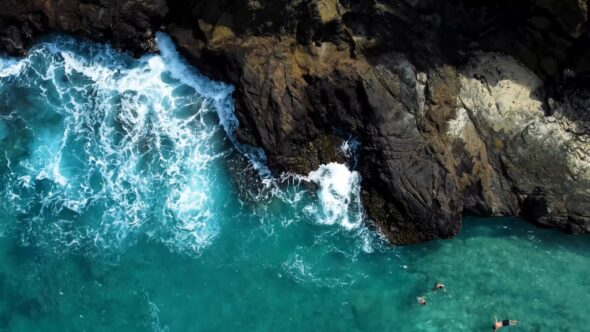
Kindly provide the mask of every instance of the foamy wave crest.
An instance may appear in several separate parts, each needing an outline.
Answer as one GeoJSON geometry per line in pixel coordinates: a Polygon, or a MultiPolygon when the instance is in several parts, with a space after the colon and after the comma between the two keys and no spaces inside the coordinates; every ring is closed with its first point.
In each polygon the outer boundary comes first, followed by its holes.
{"type": "Polygon", "coordinates": [[[336,163],[332,163],[325,165],[321,165],[319,169],[311,172],[306,179],[315,183],[319,186],[318,195],[318,204],[311,205],[306,208],[307,211],[315,215],[319,223],[330,225],[338,224],[347,229],[355,229],[362,225],[363,219],[362,206],[360,200],[360,175],[355,171],[351,171],[344,165],[336,163]]]}
{"type": "MultiPolygon", "coordinates": [[[[347,165],[336,163],[321,165],[317,170],[310,172],[307,176],[291,173],[282,173],[279,177],[262,179],[259,191],[251,192],[257,202],[256,206],[261,208],[254,213],[259,213],[262,221],[269,213],[269,207],[273,206],[273,200],[277,199],[299,212],[298,218],[286,218],[281,221],[281,227],[288,227],[295,221],[306,221],[323,226],[327,226],[316,235],[316,244],[321,245],[328,243],[327,239],[337,237],[349,244],[345,251],[350,252],[353,257],[362,252],[369,253],[383,246],[383,237],[377,232],[372,231],[368,226],[366,214],[362,205],[360,193],[361,187],[361,177],[358,172],[350,169],[347,165]]],[[[354,154],[354,147],[350,153],[354,154]]]]}
{"type": "Polygon", "coordinates": [[[0,59],[0,78],[3,78],[11,76],[16,75],[21,71],[24,64],[22,61],[19,61],[15,59],[0,59]]]}
{"type": "Polygon", "coordinates": [[[308,176],[301,177],[302,180],[314,183],[318,186],[315,199],[304,207],[303,211],[318,224],[327,225],[337,225],[351,235],[355,240],[354,257],[357,253],[357,249],[366,253],[372,252],[382,246],[383,238],[379,233],[371,231],[368,227],[366,214],[362,205],[360,193],[361,189],[361,175],[356,171],[350,170],[345,164],[333,163],[320,166],[316,171],[310,172],[308,176]]]}
{"type": "Polygon", "coordinates": [[[160,33],[158,41],[162,54],[144,57],[137,60],[118,53],[107,47],[60,38],[34,47],[27,58],[17,61],[3,59],[0,63],[0,134],[2,154],[5,159],[0,165],[2,179],[7,185],[1,191],[4,210],[14,217],[23,234],[24,242],[44,243],[61,249],[65,246],[76,250],[87,251],[88,247],[117,249],[131,244],[141,235],[165,243],[172,249],[193,254],[197,253],[219,233],[218,209],[211,183],[215,176],[215,162],[222,154],[216,151],[213,140],[219,128],[207,112],[217,111],[226,130],[232,130],[237,124],[231,108],[231,87],[208,80],[188,68],[176,53],[170,39],[160,33]]]}
{"type": "Polygon", "coordinates": [[[218,114],[220,123],[235,147],[248,158],[261,177],[269,180],[272,176],[270,171],[266,165],[266,157],[262,149],[243,144],[238,141],[235,135],[239,122],[235,114],[233,99],[228,98],[234,90],[232,86],[219,82],[212,81],[201,74],[188,64],[178,53],[173,42],[169,36],[159,31],[156,35],[157,44],[162,57],[169,65],[168,67],[172,76],[187,85],[195,89],[195,91],[206,98],[210,99],[214,104],[214,108],[218,114]]]}

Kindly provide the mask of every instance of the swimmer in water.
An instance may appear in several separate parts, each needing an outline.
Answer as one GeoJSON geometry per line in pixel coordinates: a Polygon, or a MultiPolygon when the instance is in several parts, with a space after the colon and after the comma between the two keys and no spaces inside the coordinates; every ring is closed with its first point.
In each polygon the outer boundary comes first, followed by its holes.
{"type": "Polygon", "coordinates": [[[422,297],[417,297],[417,303],[423,306],[425,306],[427,304],[426,299],[425,297],[421,296],[422,297]]]}
{"type": "Polygon", "coordinates": [[[435,292],[440,289],[440,290],[444,290],[442,291],[446,292],[446,288],[444,284],[440,282],[436,282],[434,285],[433,290],[433,292],[435,292]]]}
{"type": "Polygon", "coordinates": [[[506,326],[514,326],[518,325],[519,322],[516,320],[508,320],[498,321],[496,317],[495,316],[495,321],[494,323],[493,330],[496,331],[506,326]]]}

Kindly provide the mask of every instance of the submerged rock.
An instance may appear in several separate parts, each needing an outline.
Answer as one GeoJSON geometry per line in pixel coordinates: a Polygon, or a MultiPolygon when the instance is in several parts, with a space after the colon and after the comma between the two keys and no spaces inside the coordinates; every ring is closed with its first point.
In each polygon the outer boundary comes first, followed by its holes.
{"type": "Polygon", "coordinates": [[[524,0],[520,1],[348,0],[189,0],[74,1],[0,0],[0,50],[21,55],[33,38],[49,31],[63,31],[109,42],[138,54],[154,50],[153,32],[163,28],[174,38],[183,54],[206,75],[234,84],[236,109],[240,124],[237,136],[244,142],[265,148],[270,168],[276,172],[291,171],[306,174],[324,164],[346,160],[339,147],[351,135],[361,141],[358,170],[362,176],[362,200],[367,212],[393,243],[404,244],[456,235],[461,226],[462,214],[493,215],[520,215],[538,223],[576,233],[590,231],[590,90],[587,84],[590,76],[588,10],[587,0],[560,1],[524,0]]]}

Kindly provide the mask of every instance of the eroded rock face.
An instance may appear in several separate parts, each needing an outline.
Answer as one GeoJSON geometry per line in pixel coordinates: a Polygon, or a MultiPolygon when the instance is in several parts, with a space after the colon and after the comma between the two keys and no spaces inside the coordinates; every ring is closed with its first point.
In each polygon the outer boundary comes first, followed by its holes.
{"type": "Polygon", "coordinates": [[[561,102],[543,103],[544,93],[541,80],[512,58],[493,54],[476,55],[460,73],[461,88],[458,98],[459,106],[456,117],[449,124],[448,135],[463,142],[465,152],[472,160],[482,155],[487,157],[477,162],[483,170],[478,174],[473,173],[471,177],[479,180],[482,185],[483,201],[492,214],[520,214],[545,225],[556,226],[571,232],[586,232],[590,230],[588,203],[590,199],[590,134],[588,118],[588,93],[580,91],[568,93],[561,102]]]}
{"type": "Polygon", "coordinates": [[[182,53],[206,75],[234,84],[236,109],[240,124],[238,135],[242,141],[265,148],[270,168],[277,172],[290,171],[305,174],[329,162],[343,162],[346,158],[338,147],[351,135],[362,141],[358,167],[363,177],[362,199],[368,213],[393,243],[406,244],[455,235],[460,230],[462,214],[495,215],[520,215],[540,223],[573,232],[590,232],[589,156],[590,56],[590,51],[587,0],[468,1],[464,0],[217,0],[88,0],[84,1],[0,0],[0,50],[21,54],[34,37],[46,31],[60,30],[110,42],[116,46],[140,53],[153,50],[153,31],[164,28],[176,41],[182,53]]]}

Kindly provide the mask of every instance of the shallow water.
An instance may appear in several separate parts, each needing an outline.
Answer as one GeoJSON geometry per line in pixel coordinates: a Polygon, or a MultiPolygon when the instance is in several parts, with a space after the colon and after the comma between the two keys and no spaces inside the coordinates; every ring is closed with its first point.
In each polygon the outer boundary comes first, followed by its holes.
{"type": "Polygon", "coordinates": [[[443,331],[488,331],[495,316],[521,320],[520,331],[584,331],[590,323],[586,308],[590,300],[590,238],[575,237],[537,228],[512,218],[480,219],[468,218],[459,238],[408,247],[390,247],[364,223],[358,193],[361,177],[345,165],[329,164],[308,175],[270,178],[258,150],[234,144],[233,131],[235,124],[229,86],[209,81],[184,64],[165,35],[159,35],[158,41],[162,54],[136,60],[105,47],[64,37],[54,37],[36,45],[25,59],[0,58],[0,233],[0,329],[15,331],[114,330],[212,330],[443,331]],[[436,280],[446,283],[448,292],[433,293],[430,288],[436,280]],[[425,295],[429,305],[418,307],[415,297],[425,295]]]}

